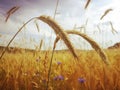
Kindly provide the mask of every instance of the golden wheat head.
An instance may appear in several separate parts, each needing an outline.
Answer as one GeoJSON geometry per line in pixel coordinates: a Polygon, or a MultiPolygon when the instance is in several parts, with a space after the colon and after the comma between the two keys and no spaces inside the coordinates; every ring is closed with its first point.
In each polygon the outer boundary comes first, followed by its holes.
{"type": "MultiPolygon", "coordinates": [[[[93,48],[94,48],[96,52],[100,55],[101,59],[107,64],[109,64],[108,59],[105,53],[95,41],[86,35],[77,31],[73,30],[67,30],[66,33],[69,34],[75,34],[80,36],[90,43],[90,44],[92,47],[93,48]]],[[[57,40],[55,41],[58,41],[58,38],[61,39],[58,37],[56,38],[57,40]]]]}
{"type": "Polygon", "coordinates": [[[69,49],[73,55],[74,57],[78,59],[78,57],[71,42],[70,41],[66,32],[64,32],[64,29],[60,27],[57,23],[58,22],[56,22],[51,18],[48,16],[41,16],[37,18],[39,19],[46,23],[52,28],[53,28],[53,29],[57,36],[58,34],[59,36],[64,42],[69,49]]]}

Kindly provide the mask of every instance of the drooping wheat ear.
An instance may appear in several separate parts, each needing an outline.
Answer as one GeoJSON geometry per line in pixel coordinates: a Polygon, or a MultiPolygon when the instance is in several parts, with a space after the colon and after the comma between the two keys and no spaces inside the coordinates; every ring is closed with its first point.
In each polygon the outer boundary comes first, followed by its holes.
{"type": "Polygon", "coordinates": [[[5,21],[7,22],[7,21],[11,14],[12,14],[17,11],[20,7],[19,6],[16,6],[12,7],[7,13],[6,12],[7,16],[5,21]]]}
{"type": "MultiPolygon", "coordinates": [[[[100,56],[103,61],[106,63],[104,64],[109,64],[108,59],[105,53],[96,42],[85,34],[79,32],[74,30],[69,30],[65,32],[68,34],[75,34],[80,36],[90,43],[90,44],[100,56]]],[[[58,39],[58,37],[56,38],[57,39],[58,39]]],[[[59,38],[59,39],[60,39],[61,38],[59,38]]],[[[59,40],[57,40],[57,41],[58,41],[59,40]]]]}
{"type": "Polygon", "coordinates": [[[56,22],[51,18],[48,16],[41,16],[37,18],[39,19],[46,23],[52,28],[53,28],[53,29],[57,36],[58,34],[59,36],[64,42],[69,49],[73,55],[74,57],[78,59],[78,57],[71,42],[70,41],[66,32],[64,32],[64,29],[60,27],[57,23],[58,22],[56,22]]]}
{"type": "Polygon", "coordinates": [[[34,19],[37,19],[37,17],[35,17],[31,19],[26,22],[15,34],[7,45],[0,56],[0,60],[2,58],[9,46],[12,42],[14,39],[18,34],[22,29],[23,31],[23,29],[28,23],[34,19]]]}
{"type": "Polygon", "coordinates": [[[91,0],[87,0],[86,4],[84,8],[87,9],[88,6],[91,0]]]}
{"type": "Polygon", "coordinates": [[[102,20],[109,12],[113,10],[114,9],[107,9],[101,17],[100,20],[102,20]]]}
{"type": "Polygon", "coordinates": [[[91,45],[100,56],[105,63],[108,64],[109,64],[108,59],[105,53],[95,41],[86,35],[77,31],[73,30],[69,30],[71,31],[65,31],[69,34],[74,34],[78,35],[82,37],[90,43],[91,45]]]}

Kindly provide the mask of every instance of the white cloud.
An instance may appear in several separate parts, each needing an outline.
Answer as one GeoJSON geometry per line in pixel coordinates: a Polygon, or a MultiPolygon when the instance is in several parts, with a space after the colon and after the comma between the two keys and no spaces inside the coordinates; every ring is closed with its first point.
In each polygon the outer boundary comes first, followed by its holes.
{"type": "MultiPolygon", "coordinates": [[[[118,31],[120,31],[120,25],[119,27],[120,19],[119,21],[120,11],[120,7],[119,5],[120,1],[118,0],[99,0],[101,1],[96,0],[92,0],[86,10],[84,10],[84,6],[86,2],[86,0],[60,0],[58,7],[58,12],[61,14],[57,15],[56,16],[56,21],[65,29],[72,29],[75,24],[79,27],[80,26],[84,24],[88,18],[87,32],[88,35],[90,32],[90,37],[91,37],[97,41],[98,43],[102,43],[103,41],[108,40],[105,42],[110,42],[108,41],[113,40],[113,43],[120,41],[116,38],[120,37],[116,35],[117,36],[112,35],[110,31],[109,33],[108,32],[107,37],[111,37],[112,39],[106,37],[105,33],[104,32],[102,34],[93,35],[93,31],[98,31],[96,25],[100,25],[102,31],[106,30],[107,32],[111,30],[109,24],[105,24],[105,23],[111,21],[113,24],[114,28],[118,31]],[[101,15],[103,14],[106,9],[108,9],[110,8],[114,9],[104,17],[103,20],[100,20],[101,15]],[[98,37],[100,38],[97,38],[98,37]]],[[[3,16],[5,13],[5,11],[0,9],[0,13],[1,12],[4,14],[0,15],[1,22],[0,20],[0,25],[1,33],[5,33],[9,34],[17,32],[19,26],[20,28],[22,24],[22,23],[27,21],[31,18],[42,15],[47,15],[53,17],[56,4],[56,0],[51,1],[45,0],[37,0],[36,2],[31,0],[27,1],[23,0],[20,2],[21,1],[16,1],[18,6],[19,4],[21,7],[17,12],[12,15],[7,23],[5,23],[3,18],[6,18],[3,16]]],[[[40,30],[42,30],[38,33],[34,24],[34,21],[32,22],[25,27],[27,28],[26,33],[29,34],[39,35],[42,36],[44,35],[49,39],[45,41],[48,42],[52,31],[53,39],[52,37],[53,41],[55,37],[54,31],[48,26],[44,23],[37,21],[39,22],[40,30]]],[[[76,42],[74,43],[78,43],[79,40],[75,40],[76,42]]],[[[10,5],[12,6],[11,2],[10,5]]],[[[80,46],[84,46],[84,43],[83,45],[80,46]]],[[[15,5],[15,4],[16,3],[12,4],[15,5]]],[[[7,10],[6,8],[5,10],[7,10]]],[[[105,48],[105,45],[104,46],[105,48]]]]}

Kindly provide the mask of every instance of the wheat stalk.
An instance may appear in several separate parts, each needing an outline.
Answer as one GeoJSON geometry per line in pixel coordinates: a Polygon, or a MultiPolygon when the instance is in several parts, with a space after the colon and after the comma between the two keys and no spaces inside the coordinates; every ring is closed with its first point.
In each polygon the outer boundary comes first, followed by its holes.
{"type": "Polygon", "coordinates": [[[51,61],[50,59],[50,64],[48,72],[48,79],[46,87],[46,90],[48,90],[49,83],[51,70],[52,66],[53,57],[56,45],[60,37],[57,35],[56,39],[55,39],[53,48],[52,52],[51,61]]]}
{"type": "Polygon", "coordinates": [[[48,16],[41,16],[37,18],[39,19],[46,23],[52,28],[53,28],[53,29],[57,36],[58,34],[59,36],[64,42],[69,49],[73,55],[74,57],[78,59],[78,57],[75,51],[73,46],[68,37],[66,32],[63,31],[65,30],[61,28],[57,23],[58,22],[56,22],[51,18],[48,16]]]}
{"type": "Polygon", "coordinates": [[[91,0],[87,0],[87,1],[84,8],[87,9],[88,6],[91,0]]]}
{"type": "Polygon", "coordinates": [[[57,13],[57,10],[59,2],[59,0],[57,0],[57,1],[54,14],[53,18],[54,20],[57,13]]]}
{"type": "Polygon", "coordinates": [[[118,33],[114,28],[112,22],[110,20],[110,25],[112,30],[110,31],[114,34],[115,33],[113,32],[118,33]]]}
{"type": "Polygon", "coordinates": [[[40,42],[39,50],[41,51],[41,50],[43,43],[43,38],[40,42]]]}
{"type": "Polygon", "coordinates": [[[34,22],[37,28],[38,32],[40,32],[40,29],[38,24],[36,20],[35,22],[34,22]]]}
{"type": "MultiPolygon", "coordinates": [[[[90,43],[90,44],[100,56],[103,61],[106,63],[104,64],[109,64],[108,59],[105,53],[96,42],[85,34],[83,33],[78,32],[78,31],[73,30],[69,30],[65,32],[68,34],[75,34],[80,36],[90,43]]],[[[57,40],[58,42],[58,37],[56,38],[57,40]]],[[[60,39],[60,38],[59,37],[59,39],[60,39]]]]}

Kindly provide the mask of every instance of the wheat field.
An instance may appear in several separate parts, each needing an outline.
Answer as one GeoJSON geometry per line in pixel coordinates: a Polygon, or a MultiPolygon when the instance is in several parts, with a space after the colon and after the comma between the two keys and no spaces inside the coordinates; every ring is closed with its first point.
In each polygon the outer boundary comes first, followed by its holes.
{"type": "Polygon", "coordinates": [[[119,78],[120,72],[120,56],[120,52],[119,54],[120,49],[102,49],[96,41],[95,41],[87,35],[79,32],[75,30],[71,30],[65,31],[55,20],[50,17],[46,16],[38,16],[40,17],[36,17],[29,20],[23,25],[21,27],[18,31],[9,42],[7,46],[6,47],[2,47],[0,51],[1,53],[0,60],[0,90],[119,90],[120,88],[120,76],[119,78]],[[53,49],[47,50],[41,50],[42,44],[45,41],[41,40],[39,48],[39,50],[33,50],[18,48],[10,47],[8,46],[12,43],[15,38],[23,29],[30,21],[35,20],[33,19],[37,19],[42,21],[49,25],[52,28],[56,35],[56,40],[55,40],[53,49]],[[81,50],[77,49],[73,46],[69,37],[68,34],[75,34],[80,36],[84,38],[95,50],[81,50]],[[56,46],[57,43],[59,39],[63,40],[68,49],[64,50],[55,50],[56,46]]]}
{"type": "MultiPolygon", "coordinates": [[[[92,29],[87,26],[92,25],[88,18],[87,17],[85,24],[83,24],[79,27],[75,24],[73,29],[64,29],[65,25],[61,24],[61,20],[56,20],[56,16],[60,14],[63,15],[57,11],[59,6],[60,0],[57,0],[55,10],[53,17],[49,15],[42,15],[38,16],[32,15],[34,16],[30,19],[26,19],[23,25],[20,26],[18,30],[17,29],[13,36],[13,34],[11,34],[11,36],[10,40],[6,41],[7,45],[0,46],[0,90],[120,90],[120,45],[119,43],[115,44],[117,46],[104,48],[100,46],[103,46],[96,40],[100,40],[99,37],[95,37],[98,39],[93,38],[88,34],[87,33],[88,29],[92,29]],[[46,42],[44,38],[40,39],[38,37],[38,40],[40,40],[39,46],[38,43],[33,50],[32,48],[32,44],[36,40],[32,40],[32,36],[29,38],[30,40],[29,44],[30,48],[12,47],[11,44],[14,45],[14,41],[20,33],[26,34],[22,32],[27,29],[25,27],[29,27],[31,22],[35,27],[31,29],[36,29],[38,33],[43,34],[43,32],[41,29],[42,25],[40,27],[40,24],[44,24],[48,25],[49,29],[54,32],[50,35],[54,34],[55,38],[56,39],[48,38],[52,40],[50,41],[48,46],[51,48],[46,48],[44,42],[46,42]],[[78,46],[81,44],[80,40],[84,40],[88,43],[83,46],[84,47],[89,44],[92,49],[87,48],[87,50],[83,49],[79,49],[74,46],[78,46]],[[73,43],[76,39],[73,38],[74,34],[78,36],[83,39],[79,40],[78,44],[74,45],[73,43]],[[65,45],[67,49],[56,49],[58,44],[65,45]],[[43,23],[38,23],[39,21],[43,23]],[[84,32],[81,31],[83,30],[84,32]],[[45,49],[42,48],[44,47],[45,49]]],[[[95,24],[98,31],[93,31],[92,30],[94,38],[96,33],[97,32],[101,36],[103,40],[102,44],[107,43],[102,36],[103,36],[104,32],[105,26],[100,23],[104,23],[104,21],[111,12],[114,12],[114,9],[110,8],[106,9],[108,10],[104,10],[103,14],[100,15],[98,24],[95,24]]],[[[13,6],[12,8],[7,11],[4,17],[3,17],[5,21],[4,20],[5,25],[9,24],[12,19],[14,20],[15,13],[21,13],[18,11],[24,9],[19,6],[13,6]]],[[[105,22],[107,27],[111,30],[110,33],[118,38],[117,36],[119,32],[114,25],[115,25],[115,22],[110,21],[106,22],[105,22]]],[[[89,7],[91,8],[93,4],[91,6],[92,0],[86,0],[86,2],[84,6],[81,10],[85,11],[87,13],[87,11],[87,9],[89,13],[89,7]]],[[[24,37],[20,37],[23,39],[20,43],[24,46],[23,44],[25,39],[29,40],[24,37]]],[[[0,31],[0,38],[4,39],[0,31]]],[[[105,35],[107,39],[107,36],[109,33],[105,35]]],[[[88,15],[86,14],[83,15],[87,16],[88,15]]],[[[68,19],[68,23],[69,25],[69,21],[68,19]]],[[[45,26],[45,30],[47,29],[45,26]]],[[[63,17],[62,18],[64,21],[63,17]]],[[[75,19],[76,20],[79,18],[75,19]]],[[[72,21],[71,19],[70,22],[72,21]]],[[[48,35],[47,31],[46,32],[48,35]]],[[[111,41],[112,43],[112,38],[111,41]]]]}
{"type": "MultiPolygon", "coordinates": [[[[66,51],[55,51],[54,54],[53,61],[50,78],[49,86],[49,90],[119,90],[120,88],[120,76],[119,78],[120,72],[120,60],[119,55],[120,57],[119,49],[115,50],[105,50],[105,51],[109,57],[109,58],[111,65],[107,66],[102,62],[101,58],[97,55],[95,51],[76,51],[78,55],[79,59],[78,61],[75,60],[73,56],[71,56],[69,51],[65,50],[66,51]]],[[[45,90],[47,82],[48,72],[51,55],[51,51],[32,52],[23,50],[22,49],[20,53],[19,51],[13,52],[6,52],[6,53],[2,60],[4,60],[0,65],[0,90],[45,90]]]]}

